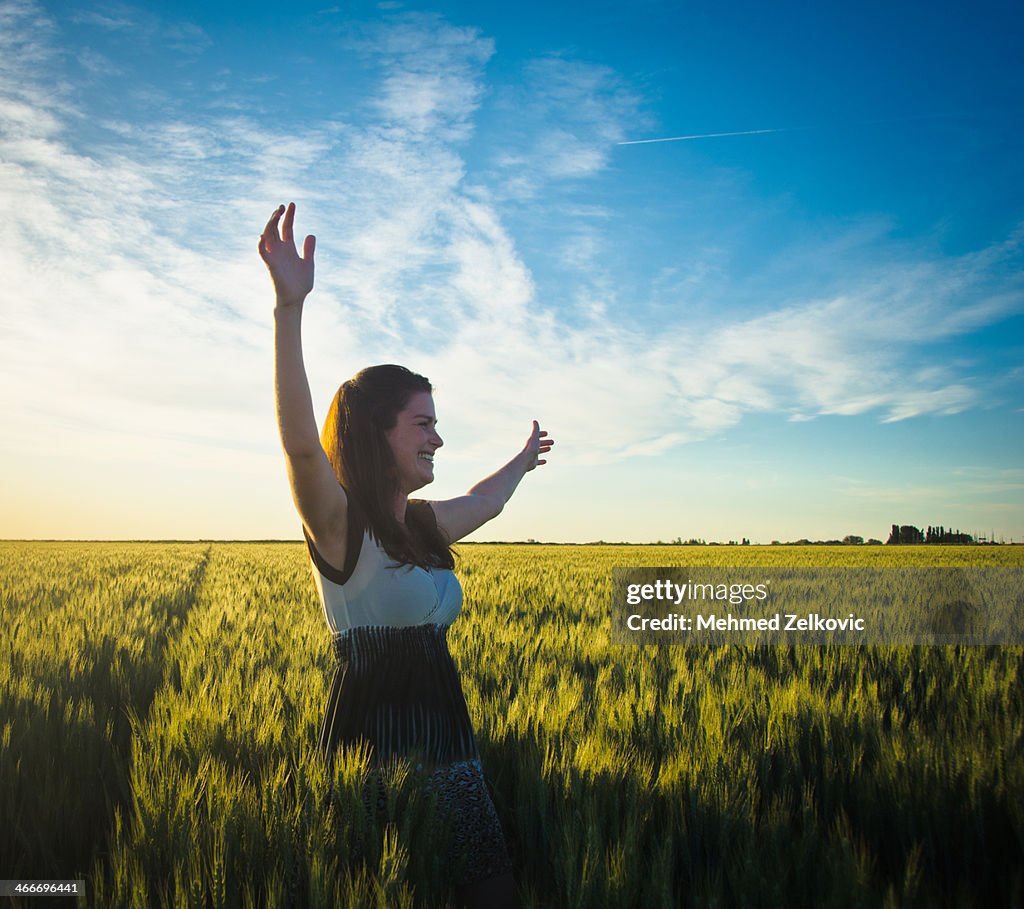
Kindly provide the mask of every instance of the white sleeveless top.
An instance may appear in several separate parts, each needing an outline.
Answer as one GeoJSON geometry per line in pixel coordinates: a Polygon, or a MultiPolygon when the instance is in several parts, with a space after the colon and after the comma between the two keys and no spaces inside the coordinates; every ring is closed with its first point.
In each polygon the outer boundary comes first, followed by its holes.
{"type": "MultiPolygon", "coordinates": [[[[312,564],[312,572],[327,623],[334,635],[361,625],[402,627],[429,624],[450,625],[459,614],[462,603],[462,588],[453,571],[449,569],[425,569],[410,565],[401,565],[392,559],[355,517],[351,496],[349,502],[349,540],[345,566],[341,570],[326,562],[303,527],[312,564]],[[360,533],[358,549],[353,553],[353,541],[360,533]]],[[[431,508],[426,502],[410,502],[409,507],[431,508]]]]}

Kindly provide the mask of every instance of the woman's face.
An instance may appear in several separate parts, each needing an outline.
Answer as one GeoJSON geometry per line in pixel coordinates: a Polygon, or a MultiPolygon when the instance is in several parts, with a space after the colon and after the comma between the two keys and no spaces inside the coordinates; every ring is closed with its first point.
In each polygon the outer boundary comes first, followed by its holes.
{"type": "Polygon", "coordinates": [[[432,395],[428,392],[417,392],[411,396],[405,408],[398,413],[395,426],[385,434],[395,460],[401,492],[408,494],[434,481],[433,460],[435,450],[443,445],[443,441],[436,431],[436,418],[432,395]]]}

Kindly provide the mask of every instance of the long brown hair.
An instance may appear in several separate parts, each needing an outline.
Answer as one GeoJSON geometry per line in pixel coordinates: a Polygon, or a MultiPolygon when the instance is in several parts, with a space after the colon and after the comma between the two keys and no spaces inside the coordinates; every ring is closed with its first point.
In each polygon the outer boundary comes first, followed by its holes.
{"type": "Polygon", "coordinates": [[[404,527],[394,516],[394,501],[398,488],[397,468],[385,433],[396,425],[398,413],[405,408],[414,393],[433,391],[428,379],[401,366],[389,364],[365,368],[342,384],[331,403],[321,435],[321,443],[340,483],[364,514],[370,531],[391,558],[400,563],[423,567],[454,568],[454,557],[450,545],[438,529],[429,508],[416,506],[411,499],[404,527]]]}

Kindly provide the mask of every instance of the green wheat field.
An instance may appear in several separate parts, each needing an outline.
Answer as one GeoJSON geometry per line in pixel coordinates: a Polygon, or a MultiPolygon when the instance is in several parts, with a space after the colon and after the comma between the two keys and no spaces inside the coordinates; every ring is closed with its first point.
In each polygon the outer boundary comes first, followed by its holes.
{"type": "MultiPolygon", "coordinates": [[[[1024,906],[1024,650],[1019,646],[621,646],[611,639],[612,568],[630,566],[1024,566],[1023,547],[683,547],[466,545],[458,551],[465,606],[449,635],[525,907],[1024,906]]],[[[445,831],[405,765],[384,774],[389,809],[382,819],[363,806],[370,782],[365,753],[345,752],[329,776],[315,748],[335,660],[302,545],[296,544],[0,543],[0,879],[84,879],[78,907],[212,907],[443,906],[454,898],[441,857],[445,831]]],[[[14,897],[11,907],[47,906],[44,898],[14,897]]]]}

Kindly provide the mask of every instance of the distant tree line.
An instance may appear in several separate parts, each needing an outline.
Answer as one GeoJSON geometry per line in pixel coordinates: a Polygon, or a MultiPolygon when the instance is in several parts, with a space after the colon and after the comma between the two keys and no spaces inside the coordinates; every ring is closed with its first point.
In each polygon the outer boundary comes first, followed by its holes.
{"type": "MultiPolygon", "coordinates": [[[[941,526],[929,526],[923,531],[916,526],[893,524],[886,544],[971,544],[995,542],[994,534],[990,542],[983,534],[980,538],[973,535],[941,526]]],[[[694,537],[686,539],[678,536],[667,542],[660,539],[653,543],[635,544],[628,541],[615,542],[602,540],[596,540],[581,544],[544,544],[532,538],[525,541],[486,541],[486,544],[509,545],[531,544],[536,545],[636,545],[715,546],[750,546],[752,541],[744,536],[739,541],[731,539],[726,543],[694,537]]],[[[882,545],[882,541],[875,538],[864,539],[862,535],[848,534],[841,539],[811,540],[806,538],[785,542],[773,538],[771,545],[819,546],[860,545],[882,545]]]]}
{"type": "Polygon", "coordinates": [[[954,531],[943,526],[928,526],[926,531],[922,532],[918,527],[911,525],[899,525],[893,524],[886,544],[929,544],[933,543],[954,544],[972,544],[978,542],[973,535],[962,532],[958,529],[954,531]]]}
{"type": "Polygon", "coordinates": [[[881,545],[881,540],[873,538],[866,540],[860,535],[848,534],[843,539],[815,540],[811,540],[807,538],[803,538],[793,541],[784,542],[777,540],[772,540],[770,545],[790,545],[801,546],[818,545],[827,546],[850,545],[881,545]]]}

